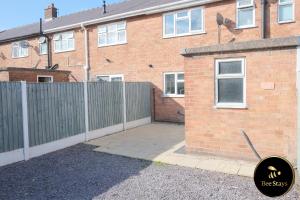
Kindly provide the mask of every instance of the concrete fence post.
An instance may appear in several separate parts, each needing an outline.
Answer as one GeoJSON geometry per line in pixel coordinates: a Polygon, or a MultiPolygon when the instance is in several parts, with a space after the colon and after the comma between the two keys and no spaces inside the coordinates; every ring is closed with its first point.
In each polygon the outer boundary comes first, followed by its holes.
{"type": "Polygon", "coordinates": [[[126,83],[127,82],[123,81],[123,88],[122,86],[123,90],[123,129],[125,132],[127,128],[127,124],[126,111],[126,83]]]}
{"type": "Polygon", "coordinates": [[[89,130],[89,113],[88,108],[89,110],[88,103],[88,84],[86,80],[84,83],[84,101],[85,107],[84,105],[85,113],[85,131],[86,129],[85,134],[85,141],[89,140],[88,139],[87,134],[88,136],[89,130]]]}
{"type": "Polygon", "coordinates": [[[23,126],[23,142],[24,156],[24,160],[28,160],[29,158],[29,136],[28,119],[28,111],[27,94],[27,85],[25,81],[21,81],[21,85],[22,101],[22,108],[23,126]]]}

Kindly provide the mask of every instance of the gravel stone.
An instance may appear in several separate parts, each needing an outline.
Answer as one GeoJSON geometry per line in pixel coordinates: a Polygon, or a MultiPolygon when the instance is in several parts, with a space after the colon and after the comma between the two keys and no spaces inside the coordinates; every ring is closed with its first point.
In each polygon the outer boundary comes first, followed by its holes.
{"type": "MultiPolygon", "coordinates": [[[[31,199],[41,200],[48,199],[71,200],[100,199],[141,200],[145,199],[154,200],[160,199],[167,200],[211,199],[234,200],[251,199],[255,200],[260,199],[271,199],[262,195],[256,188],[252,178],[243,177],[212,172],[202,170],[150,162],[97,152],[93,151],[94,146],[84,144],[80,144],[75,146],[39,157],[25,162],[20,162],[0,168],[0,199],[6,200],[31,199]]],[[[297,193],[294,189],[283,197],[277,199],[300,199],[297,193]]]]}

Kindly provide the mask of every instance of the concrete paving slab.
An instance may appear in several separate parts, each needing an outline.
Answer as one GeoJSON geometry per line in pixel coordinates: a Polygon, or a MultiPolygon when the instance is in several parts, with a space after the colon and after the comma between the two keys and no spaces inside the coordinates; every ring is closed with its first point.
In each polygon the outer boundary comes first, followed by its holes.
{"type": "Polygon", "coordinates": [[[148,125],[147,125],[97,139],[87,142],[98,147],[93,151],[95,151],[141,159],[188,167],[202,169],[212,171],[251,177],[253,176],[254,170],[257,163],[253,162],[229,159],[227,158],[201,154],[197,155],[191,154],[177,153],[185,147],[184,136],[184,126],[175,124],[163,123],[153,123],[148,125]]]}

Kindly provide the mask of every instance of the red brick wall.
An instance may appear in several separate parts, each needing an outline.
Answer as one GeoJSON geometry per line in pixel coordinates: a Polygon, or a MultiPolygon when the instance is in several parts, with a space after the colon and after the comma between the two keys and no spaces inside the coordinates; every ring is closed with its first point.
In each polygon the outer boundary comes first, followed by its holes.
{"type": "Polygon", "coordinates": [[[9,81],[9,75],[7,71],[0,71],[0,82],[3,81],[9,81]]]}
{"type": "Polygon", "coordinates": [[[266,30],[269,32],[268,36],[271,37],[280,37],[290,35],[299,35],[300,29],[300,2],[297,0],[293,1],[295,2],[295,21],[291,23],[281,24],[277,23],[278,15],[278,7],[277,0],[271,0],[273,1],[268,1],[270,2],[268,10],[269,14],[267,15],[267,19],[269,23],[269,28],[266,30]]]}
{"type": "Polygon", "coordinates": [[[44,71],[40,72],[34,71],[28,71],[20,70],[18,71],[10,71],[9,74],[9,81],[22,81],[33,82],[37,82],[37,77],[40,76],[52,76],[54,82],[69,82],[69,73],[65,72],[50,72],[44,71]]]}
{"type": "Polygon", "coordinates": [[[186,123],[186,142],[187,146],[190,151],[203,151],[212,153],[249,159],[255,159],[254,155],[240,133],[242,129],[247,133],[261,156],[278,155],[287,156],[290,160],[294,161],[296,152],[296,58],[296,49],[292,50],[284,50],[249,52],[233,54],[213,55],[190,58],[186,58],[185,63],[185,76],[186,92],[185,101],[186,123]],[[244,56],[246,60],[246,95],[247,109],[218,109],[214,107],[215,88],[214,83],[214,63],[216,58],[239,58],[244,56]],[[275,83],[275,90],[266,90],[261,86],[266,83],[275,83]]]}

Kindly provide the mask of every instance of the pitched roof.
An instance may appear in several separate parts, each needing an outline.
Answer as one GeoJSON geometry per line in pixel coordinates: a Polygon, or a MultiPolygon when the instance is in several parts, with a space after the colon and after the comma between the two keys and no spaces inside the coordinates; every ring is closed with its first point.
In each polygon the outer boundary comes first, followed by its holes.
{"type": "MultiPolygon", "coordinates": [[[[75,24],[79,24],[85,22],[109,17],[110,16],[118,15],[124,13],[132,12],[165,5],[180,3],[180,2],[185,3],[198,2],[198,4],[202,2],[205,3],[213,1],[211,0],[152,0],[126,0],[119,3],[107,5],[107,13],[103,15],[103,8],[101,7],[96,8],[83,11],[63,16],[54,19],[50,21],[43,21],[43,28],[45,31],[75,24]]],[[[11,39],[16,39],[20,37],[35,35],[39,34],[39,22],[7,30],[0,32],[0,43],[11,39]]],[[[143,14],[142,12],[138,14],[143,14]]]]}

